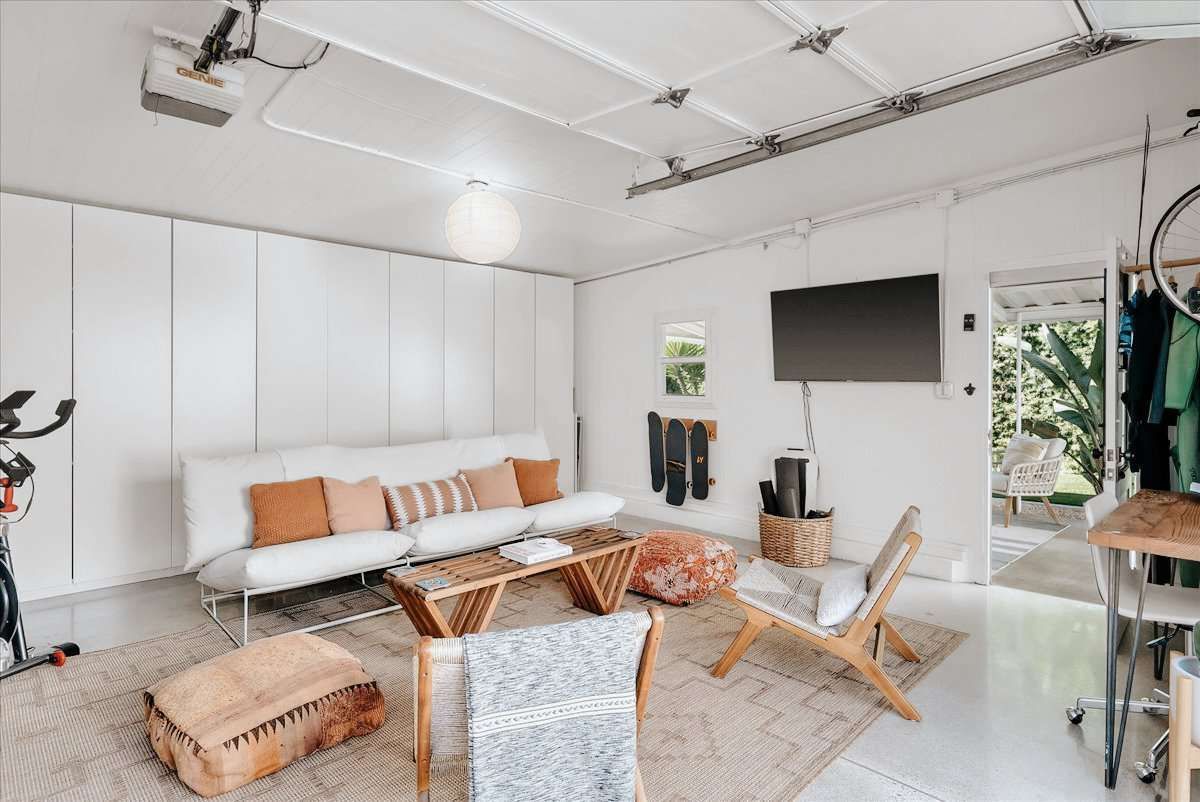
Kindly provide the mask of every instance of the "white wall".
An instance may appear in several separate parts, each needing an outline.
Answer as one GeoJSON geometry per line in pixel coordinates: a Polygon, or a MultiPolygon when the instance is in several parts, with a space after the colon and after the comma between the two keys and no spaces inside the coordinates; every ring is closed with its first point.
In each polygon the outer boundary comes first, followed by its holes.
{"type": "MultiPolygon", "coordinates": [[[[584,418],[583,487],[619,493],[631,501],[626,511],[756,539],[757,481],[770,477],[769,458],[779,448],[805,445],[800,385],[772,381],[769,291],[944,270],[946,377],[956,388],[953,400],[937,400],[930,384],[812,383],[815,434],[822,465],[818,506],[836,506],[834,556],[869,561],[907,504],[922,507],[926,541],[913,570],[947,579],[984,581],[986,574],[988,385],[988,273],[1012,260],[1103,248],[1106,236],[1119,235],[1132,250],[1136,235],[1140,157],[1133,156],[1007,187],[940,209],[932,204],[880,213],[815,230],[808,239],[717,252],[576,286],[576,407],[584,418]],[[655,400],[654,329],[656,316],[672,310],[713,309],[714,346],[713,405],[707,409],[663,407],[655,400]],[[710,474],[718,480],[706,502],[688,498],[682,508],[670,507],[649,485],[645,415],[652,408],[665,415],[715,418],[720,438],[711,447],[710,474]],[[973,312],[980,323],[974,333],[962,332],[962,314],[973,312]],[[969,398],[961,389],[970,382],[981,391],[969,398]]],[[[1170,201],[1200,179],[1199,142],[1163,149],[1152,154],[1143,250],[1151,227],[1170,201]]]]}
{"type": "MultiPolygon", "coordinates": [[[[74,396],[79,402],[71,426],[21,447],[38,462],[38,505],[15,533],[22,598],[35,598],[178,573],[185,559],[178,467],[180,455],[226,455],[311,444],[365,446],[407,443],[543,427],[553,455],[573,465],[571,281],[97,207],[0,194],[0,391],[36,389],[26,424],[48,423],[58,399],[74,396]],[[537,295],[543,280],[557,289],[551,298],[537,295]],[[558,351],[537,347],[537,336],[560,344],[558,351]]],[[[29,487],[16,493],[24,505],[29,487]]]]}

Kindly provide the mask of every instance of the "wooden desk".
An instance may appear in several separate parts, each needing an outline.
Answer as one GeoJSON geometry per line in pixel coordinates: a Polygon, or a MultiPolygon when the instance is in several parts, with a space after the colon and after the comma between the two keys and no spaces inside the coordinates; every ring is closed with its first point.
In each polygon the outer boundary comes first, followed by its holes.
{"type": "Polygon", "coordinates": [[[1107,549],[1109,585],[1107,597],[1105,745],[1105,786],[1114,788],[1121,754],[1140,636],[1141,616],[1150,556],[1160,556],[1200,561],[1200,496],[1156,490],[1142,490],[1123,503],[1088,533],[1088,543],[1107,549]],[[1138,609],[1133,628],[1133,646],[1131,650],[1119,731],[1115,736],[1116,680],[1119,581],[1122,550],[1143,553],[1138,609]]]}

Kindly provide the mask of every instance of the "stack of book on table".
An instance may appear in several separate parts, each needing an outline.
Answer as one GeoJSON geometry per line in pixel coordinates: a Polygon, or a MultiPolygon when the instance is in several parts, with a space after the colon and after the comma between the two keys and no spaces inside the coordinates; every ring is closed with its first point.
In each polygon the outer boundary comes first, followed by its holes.
{"type": "Polygon", "coordinates": [[[522,564],[529,565],[570,555],[573,550],[571,546],[552,538],[538,537],[515,543],[504,545],[499,548],[499,555],[522,564]]]}

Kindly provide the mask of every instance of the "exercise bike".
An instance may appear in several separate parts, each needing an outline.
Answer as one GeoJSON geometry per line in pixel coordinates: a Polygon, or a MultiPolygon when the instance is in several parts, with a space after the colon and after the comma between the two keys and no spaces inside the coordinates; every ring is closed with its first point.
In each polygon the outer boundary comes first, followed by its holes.
{"type": "Polygon", "coordinates": [[[64,426],[71,417],[76,403],[73,398],[60,401],[55,411],[56,419],[44,428],[20,431],[18,427],[22,424],[17,412],[33,395],[35,391],[16,391],[0,401],[0,539],[0,680],[46,663],[61,667],[70,656],[76,656],[81,652],[75,643],[67,642],[53,646],[46,653],[36,654],[28,646],[20,611],[9,538],[10,526],[22,520],[30,511],[33,499],[35,465],[27,456],[8,447],[8,440],[40,438],[64,426]],[[20,509],[14,500],[14,490],[30,482],[30,497],[20,518],[11,521],[9,517],[20,509]],[[11,455],[7,460],[4,451],[11,455]]]}

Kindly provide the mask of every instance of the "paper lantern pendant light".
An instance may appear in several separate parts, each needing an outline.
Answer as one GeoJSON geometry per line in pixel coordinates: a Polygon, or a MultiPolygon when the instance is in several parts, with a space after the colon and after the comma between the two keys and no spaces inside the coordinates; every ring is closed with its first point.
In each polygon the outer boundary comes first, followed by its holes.
{"type": "Polygon", "coordinates": [[[469,191],[453,202],[446,213],[445,234],[451,248],[461,259],[478,264],[488,264],[507,258],[515,249],[521,236],[521,222],[516,209],[507,199],[486,189],[486,182],[472,180],[467,183],[469,191]]]}

